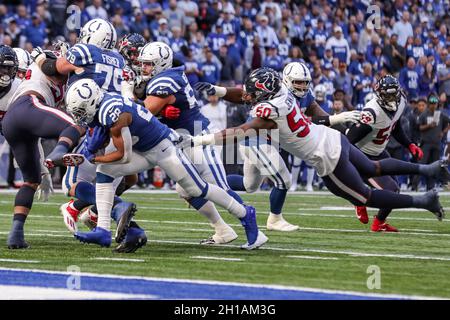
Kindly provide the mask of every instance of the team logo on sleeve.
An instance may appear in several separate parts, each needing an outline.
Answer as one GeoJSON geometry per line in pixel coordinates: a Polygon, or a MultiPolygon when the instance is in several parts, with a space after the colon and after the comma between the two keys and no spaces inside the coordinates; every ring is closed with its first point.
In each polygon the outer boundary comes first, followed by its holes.
{"type": "Polygon", "coordinates": [[[374,119],[374,117],[372,113],[368,111],[362,111],[361,114],[360,122],[364,124],[371,124],[375,122],[374,119]]]}

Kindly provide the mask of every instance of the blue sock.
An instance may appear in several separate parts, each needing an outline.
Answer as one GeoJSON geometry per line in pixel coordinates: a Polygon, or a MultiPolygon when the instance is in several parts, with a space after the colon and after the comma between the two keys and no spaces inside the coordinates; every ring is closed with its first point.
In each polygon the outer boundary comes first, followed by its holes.
{"type": "Polygon", "coordinates": [[[85,202],[86,203],[91,204],[89,205],[95,204],[96,200],[95,193],[95,187],[93,184],[86,182],[83,181],[78,183],[75,190],[75,194],[76,198],[85,202]]]}
{"type": "Polygon", "coordinates": [[[271,192],[270,197],[270,203],[271,213],[276,214],[281,214],[282,210],[285,200],[287,192],[287,190],[285,189],[279,189],[275,187],[274,187],[271,192]]]}
{"type": "Polygon", "coordinates": [[[191,206],[198,210],[205,205],[204,204],[209,200],[207,200],[201,197],[194,197],[187,200],[191,206]]]}
{"type": "Polygon", "coordinates": [[[22,214],[14,214],[13,219],[13,221],[12,230],[19,231],[23,231],[23,227],[27,216],[22,214]]]}
{"type": "Polygon", "coordinates": [[[227,182],[231,189],[237,191],[247,191],[245,190],[244,181],[244,177],[240,175],[228,175],[227,178],[227,182]]]}

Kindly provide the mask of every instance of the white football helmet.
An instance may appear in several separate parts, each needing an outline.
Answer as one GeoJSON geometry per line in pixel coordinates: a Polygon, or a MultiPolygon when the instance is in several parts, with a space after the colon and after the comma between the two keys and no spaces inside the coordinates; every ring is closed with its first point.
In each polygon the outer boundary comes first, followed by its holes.
{"type": "Polygon", "coordinates": [[[66,104],[66,110],[73,118],[78,125],[85,126],[94,120],[98,105],[103,98],[104,94],[101,88],[97,85],[95,81],[91,79],[82,79],[73,83],[69,88],[66,94],[65,100],[66,104]]]}
{"type": "Polygon", "coordinates": [[[112,49],[116,46],[117,38],[117,34],[115,29],[113,25],[109,22],[102,19],[98,18],[89,21],[84,25],[80,31],[80,35],[79,42],[85,44],[91,44],[104,49],[112,49]]]}
{"type": "Polygon", "coordinates": [[[32,62],[30,54],[25,50],[21,48],[13,48],[13,49],[16,53],[19,63],[18,70],[22,72],[26,72],[28,68],[28,67],[31,63],[32,62]]]}
{"type": "Polygon", "coordinates": [[[310,86],[312,80],[310,72],[308,68],[305,64],[298,62],[293,62],[288,64],[287,64],[283,70],[283,82],[288,88],[292,93],[301,98],[305,96],[309,90],[310,86]]]}
{"type": "Polygon", "coordinates": [[[142,74],[143,80],[147,80],[155,76],[161,72],[172,67],[173,59],[173,52],[171,48],[166,44],[162,42],[152,42],[145,45],[141,50],[138,59],[139,62],[144,63],[151,63],[153,66],[152,71],[150,75],[146,75],[142,74]]]}
{"type": "Polygon", "coordinates": [[[324,101],[326,96],[326,92],[327,90],[325,86],[326,85],[320,84],[314,88],[314,92],[315,98],[317,101],[324,101]]]}

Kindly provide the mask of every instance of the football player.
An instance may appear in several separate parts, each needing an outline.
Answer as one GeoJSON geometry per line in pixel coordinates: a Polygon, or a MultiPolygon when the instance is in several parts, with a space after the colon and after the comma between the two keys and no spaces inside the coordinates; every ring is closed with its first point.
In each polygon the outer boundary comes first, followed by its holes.
{"type": "Polygon", "coordinates": [[[25,78],[26,72],[28,68],[32,61],[31,58],[30,54],[25,50],[21,48],[13,48],[13,49],[16,53],[18,60],[19,63],[18,68],[16,75],[18,79],[22,80],[25,78]]]}
{"type": "Polygon", "coordinates": [[[242,205],[232,197],[224,190],[213,184],[209,184],[201,177],[196,169],[181,150],[177,149],[174,145],[179,139],[178,135],[161,122],[146,109],[127,98],[103,92],[93,80],[87,79],[78,81],[69,88],[66,99],[67,109],[78,123],[83,124],[100,126],[109,130],[112,142],[103,155],[92,154],[87,160],[98,164],[96,183],[96,196],[98,211],[98,225],[91,232],[85,233],[78,232],[74,234],[80,241],[98,244],[102,246],[109,246],[111,242],[110,221],[109,216],[114,198],[113,183],[114,178],[136,173],[149,169],[156,165],[160,166],[183,190],[188,196],[194,198],[203,197],[219,205],[241,220],[246,232],[248,242],[241,247],[249,250],[257,248],[265,243],[268,239],[263,233],[259,231],[256,222],[256,213],[254,207],[242,205]],[[131,136],[139,138],[133,145],[131,136]]]}
{"type": "MultiPolygon", "coordinates": [[[[244,165],[244,176],[234,175],[228,176],[228,180],[231,186],[236,190],[240,190],[250,192],[256,191],[266,174],[275,184],[270,195],[270,204],[271,210],[267,222],[267,229],[281,231],[293,231],[299,228],[287,222],[282,215],[282,208],[291,183],[291,178],[284,162],[279,153],[278,149],[264,139],[258,139],[258,141],[251,139],[246,139],[242,152],[245,156],[244,165]]],[[[313,122],[329,125],[334,125],[348,121],[357,121],[359,118],[359,113],[355,112],[347,112],[340,115],[332,116],[323,111],[315,101],[310,88],[310,84],[312,80],[308,68],[302,63],[294,62],[289,64],[284,68],[283,75],[283,81],[288,88],[296,94],[299,104],[309,115],[313,116],[313,122]]],[[[216,95],[222,97],[226,100],[237,103],[242,102],[242,96],[245,92],[241,89],[220,87],[205,83],[198,83],[195,88],[200,91],[205,91],[210,95],[216,95]],[[235,92],[235,96],[227,97],[225,94],[228,88],[235,92]],[[238,91],[241,93],[241,97],[236,99],[238,91]]]]}
{"type": "MultiPolygon", "coordinates": [[[[9,109],[4,116],[2,123],[3,133],[12,151],[23,176],[24,182],[16,196],[15,200],[13,224],[7,242],[8,248],[13,249],[27,248],[28,245],[24,238],[24,228],[25,221],[31,209],[35,192],[41,181],[41,172],[39,147],[38,138],[58,139],[56,148],[66,152],[78,143],[79,137],[84,133],[84,129],[75,125],[71,117],[57,108],[63,100],[66,85],[67,77],[60,75],[49,77],[43,73],[36,63],[32,63],[29,68],[24,81],[19,84],[10,101],[9,109]]],[[[4,61],[11,73],[7,77],[2,75],[2,80],[13,79],[17,68],[18,62],[16,54],[11,48],[2,48],[5,56],[4,61]]],[[[50,51],[44,52],[38,53],[56,61],[56,54],[50,51]]]]}
{"type": "MultiPolygon", "coordinates": [[[[64,49],[64,55],[55,60],[47,59],[42,54],[41,48],[35,48],[32,53],[37,64],[46,76],[69,76],[68,81],[69,85],[80,79],[93,79],[104,91],[120,93],[125,60],[115,49],[117,38],[116,30],[110,22],[100,19],[94,19],[87,22],[81,29],[79,42],[72,47],[64,49]]],[[[77,201],[70,201],[62,205],[60,209],[66,225],[72,232],[76,231],[76,223],[81,210],[95,203],[95,187],[91,182],[83,181],[84,176],[90,177],[95,171],[87,166],[79,168],[68,169],[69,174],[72,174],[69,195],[77,197],[77,201]],[[77,176],[81,177],[78,182],[77,176]]],[[[52,167],[60,162],[67,150],[56,148],[53,152],[47,156],[46,162],[47,166],[52,167]]],[[[124,202],[119,208],[126,209],[119,216],[124,219],[129,219],[134,213],[134,204],[130,202],[124,202]]],[[[144,231],[140,229],[133,234],[140,233],[141,237],[145,237],[144,231]]],[[[123,226],[122,219],[118,225],[123,226]]],[[[129,226],[125,226],[124,233],[129,226]]],[[[119,227],[117,232],[122,232],[119,227]]]]}
{"type": "MultiPolygon", "coordinates": [[[[210,124],[209,120],[201,114],[199,105],[195,97],[194,92],[187,79],[184,66],[173,67],[173,51],[167,44],[160,42],[152,42],[143,47],[138,58],[141,63],[141,77],[146,83],[144,95],[138,98],[144,101],[144,105],[152,114],[161,116],[161,122],[165,124],[170,128],[194,135],[204,132],[214,132],[215,130],[210,124]]],[[[212,145],[207,147],[193,148],[186,154],[191,160],[199,172],[202,178],[209,183],[213,183],[225,190],[240,203],[244,202],[228,185],[224,168],[218,152],[212,145]]],[[[221,217],[214,205],[203,198],[196,197],[192,198],[180,188],[177,188],[180,194],[190,205],[207,218],[215,230],[215,234],[208,239],[202,240],[202,244],[216,244],[229,243],[237,238],[237,234],[221,217]]]]}
{"type": "MultiPolygon", "coordinates": [[[[392,135],[402,146],[408,149],[415,158],[419,161],[423,156],[423,151],[407,137],[399,121],[406,108],[407,100],[396,78],[391,75],[387,75],[379,79],[375,87],[375,96],[366,103],[362,111],[361,119],[359,123],[351,127],[347,133],[348,140],[364,153],[369,159],[377,161],[391,157],[385,149],[392,135]]],[[[399,193],[399,187],[396,179],[390,176],[371,177],[367,181],[373,188],[388,190],[399,193]]],[[[398,232],[396,228],[386,223],[386,219],[392,208],[382,208],[374,218],[371,229],[373,231],[398,232]]],[[[367,224],[369,220],[366,207],[364,206],[358,206],[355,208],[357,216],[362,223],[367,224]]]]}
{"type": "Polygon", "coordinates": [[[434,190],[418,196],[403,195],[386,190],[371,189],[364,184],[363,177],[367,178],[386,175],[415,173],[423,175],[436,177],[443,181],[448,181],[450,177],[446,162],[438,161],[428,165],[415,164],[390,158],[377,161],[370,160],[359,150],[348,142],[346,137],[338,131],[328,127],[314,124],[303,114],[297,101],[293,95],[282,82],[278,72],[268,68],[260,68],[253,71],[245,81],[243,94],[239,89],[227,88],[222,92],[224,97],[234,101],[246,101],[254,105],[251,112],[255,119],[238,127],[226,129],[218,133],[192,137],[185,136],[185,142],[180,143],[181,148],[188,145],[195,146],[212,144],[235,138],[242,139],[246,134],[263,129],[279,129],[279,142],[282,148],[294,155],[302,159],[315,168],[329,190],[336,195],[346,199],[355,205],[362,205],[379,208],[402,208],[413,207],[426,209],[434,214],[440,222],[444,216],[444,211],[439,201],[438,193],[434,190]]]}

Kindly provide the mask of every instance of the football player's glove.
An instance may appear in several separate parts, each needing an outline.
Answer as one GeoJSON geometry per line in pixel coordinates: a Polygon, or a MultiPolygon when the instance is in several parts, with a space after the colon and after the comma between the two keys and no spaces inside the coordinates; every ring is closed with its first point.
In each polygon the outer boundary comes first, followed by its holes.
{"type": "Polygon", "coordinates": [[[180,109],[171,105],[168,105],[161,110],[160,113],[161,116],[167,119],[174,120],[179,118],[180,114],[180,109]]]}
{"type": "Polygon", "coordinates": [[[106,141],[107,140],[109,141],[110,136],[108,131],[105,127],[99,126],[97,126],[93,129],[92,134],[87,134],[86,139],[86,148],[90,153],[95,154],[98,150],[102,148],[106,141]]]}
{"type": "Polygon", "coordinates": [[[342,112],[338,114],[329,116],[329,121],[331,126],[338,124],[349,122],[352,123],[356,123],[360,120],[361,116],[360,111],[354,111],[342,112]]]}
{"type": "Polygon", "coordinates": [[[424,154],[423,153],[422,149],[420,147],[413,143],[411,143],[408,147],[408,148],[410,152],[413,156],[415,158],[418,160],[421,160],[424,154]]]}
{"type": "Polygon", "coordinates": [[[46,55],[42,48],[41,47],[37,47],[33,49],[30,55],[31,58],[35,63],[40,64],[40,62],[46,59],[46,55]]]}
{"type": "Polygon", "coordinates": [[[213,96],[217,94],[216,93],[215,86],[209,83],[205,82],[199,82],[194,85],[195,90],[200,93],[207,92],[205,93],[209,96],[213,96]]]}

